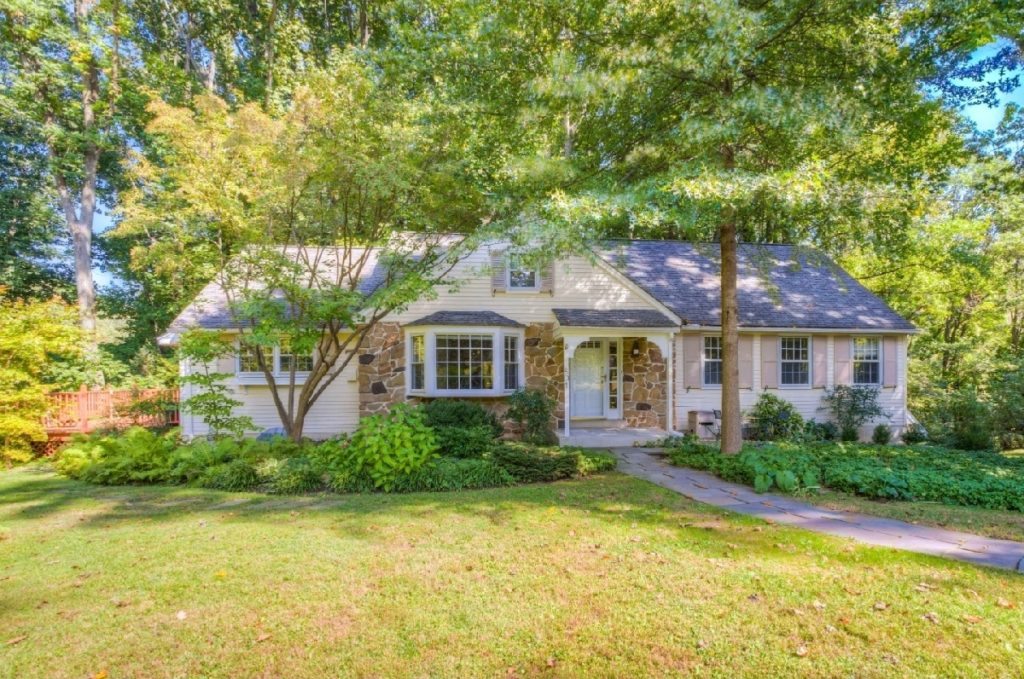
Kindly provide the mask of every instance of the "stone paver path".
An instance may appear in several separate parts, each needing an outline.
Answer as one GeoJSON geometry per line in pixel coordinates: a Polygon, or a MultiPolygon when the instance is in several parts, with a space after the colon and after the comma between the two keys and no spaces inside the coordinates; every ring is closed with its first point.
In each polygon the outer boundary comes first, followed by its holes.
{"type": "Polygon", "coordinates": [[[851,538],[869,544],[890,547],[965,561],[977,564],[1024,572],[1024,543],[988,538],[971,534],[912,524],[906,522],[847,512],[824,509],[783,496],[756,493],[748,487],[724,481],[706,472],[671,465],[665,461],[658,450],[631,448],[615,448],[611,450],[620,458],[619,470],[680,493],[695,500],[725,509],[825,534],[851,538]]]}

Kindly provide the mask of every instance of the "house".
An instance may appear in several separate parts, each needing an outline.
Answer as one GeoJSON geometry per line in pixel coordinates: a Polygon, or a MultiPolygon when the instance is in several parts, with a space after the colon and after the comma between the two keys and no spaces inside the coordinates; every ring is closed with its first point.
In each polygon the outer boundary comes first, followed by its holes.
{"type": "MultiPolygon", "coordinates": [[[[590,257],[571,256],[534,271],[511,264],[500,244],[482,247],[466,258],[450,273],[463,283],[388,316],[376,325],[354,359],[313,408],[306,421],[305,435],[319,439],[355,429],[361,416],[383,411],[396,402],[435,398],[472,398],[500,410],[507,396],[520,388],[542,389],[555,401],[558,433],[569,440],[593,427],[625,427],[654,436],[670,431],[707,432],[705,413],[719,408],[722,359],[717,245],[669,241],[628,240],[603,243],[590,257]]],[[[840,384],[877,385],[887,422],[898,434],[910,421],[906,406],[907,343],[915,328],[821,253],[800,246],[744,244],[739,251],[740,371],[741,407],[747,411],[766,390],[792,402],[805,418],[828,419],[821,407],[825,388],[840,384]]],[[[260,429],[280,426],[264,377],[245,354],[222,359],[216,369],[233,375],[229,386],[260,429]]],[[[212,282],[176,320],[164,340],[193,325],[236,333],[223,295],[212,282]]],[[[284,374],[295,360],[300,370],[313,359],[274,350],[274,366],[284,374]]],[[[206,423],[186,413],[181,421],[185,436],[205,435],[206,423]]]]}

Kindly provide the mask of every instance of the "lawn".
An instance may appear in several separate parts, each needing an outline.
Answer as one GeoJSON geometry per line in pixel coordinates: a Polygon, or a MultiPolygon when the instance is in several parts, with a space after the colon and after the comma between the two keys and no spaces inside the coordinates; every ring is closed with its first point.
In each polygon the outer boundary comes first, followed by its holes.
{"type": "Polygon", "coordinates": [[[713,676],[870,676],[914,675],[1019,676],[1024,672],[1024,577],[924,556],[873,548],[720,512],[616,472],[578,481],[448,494],[276,497],[175,487],[100,487],[64,480],[39,467],[0,473],[0,676],[6,677],[327,676],[635,676],[689,673],[713,676]]]}

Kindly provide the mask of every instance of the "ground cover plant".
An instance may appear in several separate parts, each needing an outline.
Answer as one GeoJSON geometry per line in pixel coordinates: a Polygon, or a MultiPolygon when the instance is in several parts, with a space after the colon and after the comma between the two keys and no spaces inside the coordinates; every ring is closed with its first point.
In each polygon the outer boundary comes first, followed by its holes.
{"type": "Polygon", "coordinates": [[[992,451],[964,451],[929,445],[886,446],[854,444],[804,443],[746,444],[740,454],[733,456],[722,455],[715,447],[689,439],[679,439],[671,443],[667,453],[674,464],[708,470],[725,479],[751,485],[760,491],[775,489],[791,492],[820,486],[872,499],[933,502],[998,510],[1024,511],[1024,459],[1004,456],[992,451]]]}
{"type": "Polygon", "coordinates": [[[0,473],[0,630],[0,677],[326,676],[658,676],[688,672],[701,676],[935,676],[954,668],[961,676],[1020,676],[1024,671],[1024,577],[931,557],[867,546],[721,512],[648,483],[615,473],[549,484],[474,491],[443,497],[436,494],[272,496],[179,486],[94,486],[58,477],[38,465],[0,473]]]}

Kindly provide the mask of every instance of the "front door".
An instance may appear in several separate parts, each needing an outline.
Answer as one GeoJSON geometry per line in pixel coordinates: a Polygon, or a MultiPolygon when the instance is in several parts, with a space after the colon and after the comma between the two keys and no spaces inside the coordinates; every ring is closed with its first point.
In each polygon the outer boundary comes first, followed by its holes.
{"type": "Polygon", "coordinates": [[[572,371],[572,384],[573,392],[572,417],[600,417],[604,415],[603,402],[603,352],[601,344],[597,342],[589,343],[577,348],[573,356],[572,371]]]}

